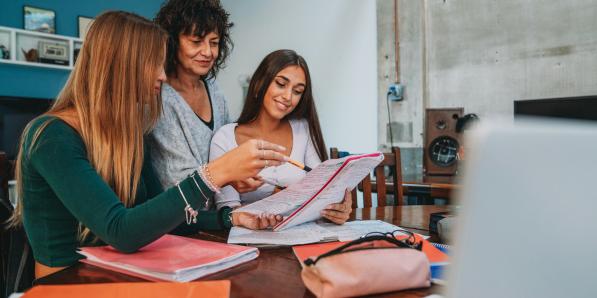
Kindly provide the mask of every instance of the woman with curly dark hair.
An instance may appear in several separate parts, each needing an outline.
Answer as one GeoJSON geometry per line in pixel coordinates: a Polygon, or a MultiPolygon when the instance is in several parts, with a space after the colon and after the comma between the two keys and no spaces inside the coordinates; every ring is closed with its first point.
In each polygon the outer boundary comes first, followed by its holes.
{"type": "Polygon", "coordinates": [[[214,132],[222,126],[230,122],[226,101],[215,82],[215,77],[224,64],[231,51],[233,45],[230,36],[232,24],[229,20],[229,15],[218,0],[169,0],[163,4],[154,21],[168,33],[166,60],[165,67],[168,82],[162,86],[163,114],[148,140],[154,160],[154,167],[163,186],[170,187],[187,176],[199,166],[208,162],[209,145],[214,132]]]}

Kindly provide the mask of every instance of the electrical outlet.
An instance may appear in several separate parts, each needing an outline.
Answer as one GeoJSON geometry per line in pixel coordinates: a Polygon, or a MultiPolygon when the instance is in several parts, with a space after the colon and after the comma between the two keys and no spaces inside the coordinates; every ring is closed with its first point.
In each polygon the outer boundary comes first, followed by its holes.
{"type": "Polygon", "coordinates": [[[400,84],[391,84],[388,88],[387,97],[388,95],[388,100],[393,101],[402,101],[403,99],[403,92],[404,86],[400,84]]]}

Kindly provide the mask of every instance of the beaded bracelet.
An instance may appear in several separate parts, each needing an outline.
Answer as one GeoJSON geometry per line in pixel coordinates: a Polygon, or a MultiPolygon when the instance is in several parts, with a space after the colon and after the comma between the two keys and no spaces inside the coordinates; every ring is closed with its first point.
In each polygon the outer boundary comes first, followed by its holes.
{"type": "Polygon", "coordinates": [[[206,164],[205,164],[200,167],[200,169],[199,174],[203,181],[204,181],[208,188],[214,192],[219,194],[220,193],[220,188],[215,184],[212,176],[206,164]]]}

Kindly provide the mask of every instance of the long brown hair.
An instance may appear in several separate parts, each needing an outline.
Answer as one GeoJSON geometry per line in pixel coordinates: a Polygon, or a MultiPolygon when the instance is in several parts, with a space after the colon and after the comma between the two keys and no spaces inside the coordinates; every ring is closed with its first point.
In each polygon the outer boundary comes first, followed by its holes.
{"type": "Polygon", "coordinates": [[[306,119],[309,125],[310,135],[311,140],[319,157],[322,161],[328,159],[327,152],[323,138],[317,113],[312,92],[312,85],[309,70],[305,59],[292,50],[283,49],[272,52],[265,57],[260,64],[253,75],[249,85],[248,91],[242,111],[237,122],[240,124],[245,124],[256,120],[263,105],[263,99],[268,88],[278,73],[283,69],[289,66],[298,66],[304,71],[306,79],[306,86],[297,107],[284,118],[291,119],[306,119]]]}
{"type": "MultiPolygon", "coordinates": [[[[143,136],[153,127],[161,113],[161,97],[155,95],[154,84],[158,72],[163,65],[167,34],[155,24],[144,18],[135,14],[119,11],[110,11],[102,14],[96,18],[89,30],[74,67],[65,85],[50,110],[43,115],[50,115],[60,118],[77,130],[85,145],[89,161],[104,181],[110,185],[126,207],[133,206],[141,173],[143,158],[143,136]]],[[[22,175],[23,160],[34,150],[34,145],[42,132],[51,120],[42,123],[35,131],[30,131],[35,119],[23,131],[16,167],[17,189],[20,201],[11,219],[12,226],[22,223],[23,195],[22,191],[24,182],[22,175]],[[34,135],[26,153],[23,149],[24,138],[31,133],[34,135]]],[[[80,236],[84,238],[90,233],[86,227],[80,236]]]]}

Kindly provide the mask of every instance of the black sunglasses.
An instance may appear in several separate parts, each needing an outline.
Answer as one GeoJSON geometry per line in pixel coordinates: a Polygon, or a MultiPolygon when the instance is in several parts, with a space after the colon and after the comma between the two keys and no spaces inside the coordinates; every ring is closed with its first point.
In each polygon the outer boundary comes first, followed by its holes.
{"type": "Polygon", "coordinates": [[[304,260],[304,264],[308,266],[313,265],[322,259],[327,257],[345,252],[366,249],[377,249],[375,248],[359,248],[350,250],[346,250],[353,246],[368,242],[380,240],[396,245],[396,248],[400,248],[415,249],[421,251],[422,249],[422,242],[416,240],[414,233],[404,230],[397,230],[390,232],[372,232],[368,234],[321,255],[314,259],[308,259],[304,260]],[[398,239],[395,237],[399,234],[407,234],[409,238],[403,239],[398,239]]]}

